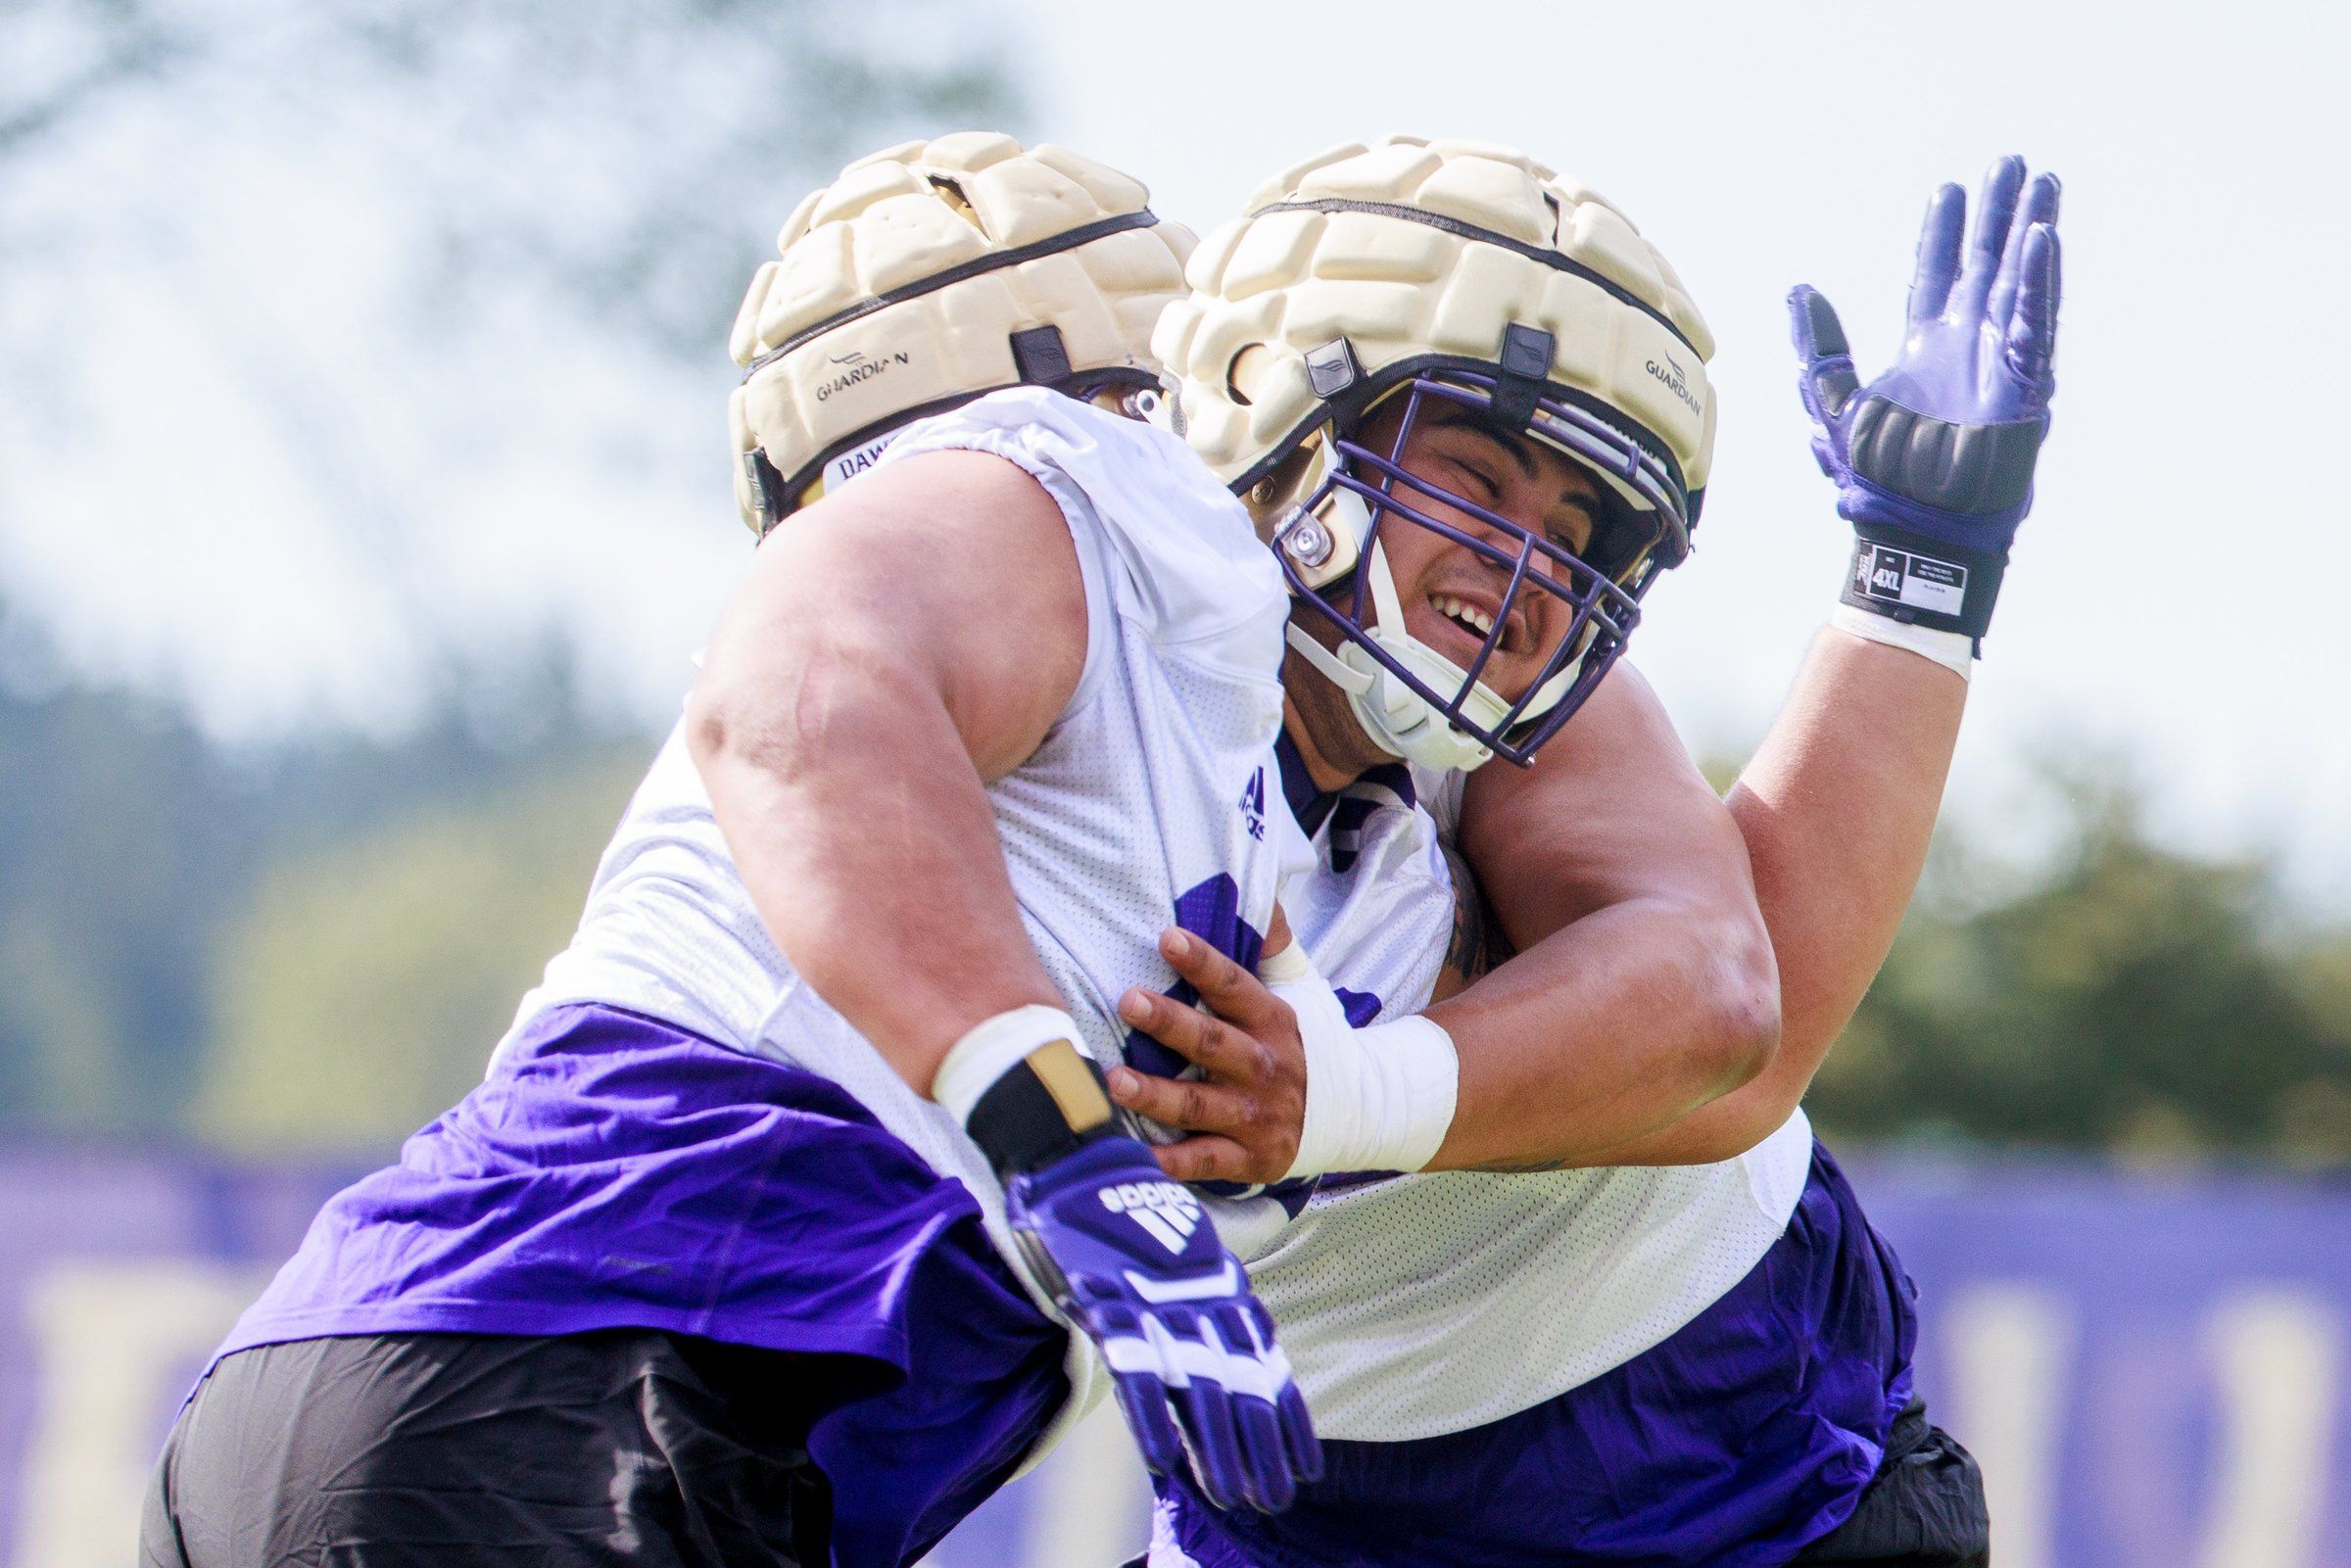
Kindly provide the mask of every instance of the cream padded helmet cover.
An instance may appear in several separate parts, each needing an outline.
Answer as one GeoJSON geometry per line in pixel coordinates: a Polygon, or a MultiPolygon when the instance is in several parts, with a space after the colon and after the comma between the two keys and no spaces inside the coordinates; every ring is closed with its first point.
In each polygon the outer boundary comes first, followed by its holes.
{"type": "Polygon", "coordinates": [[[1611,203],[1518,153],[1484,143],[1389,137],[1370,147],[1350,143],[1272,177],[1251,197],[1248,216],[1213,231],[1191,257],[1190,297],[1166,310],[1152,346],[1178,385],[1186,437],[1227,482],[1236,480],[1319,418],[1319,401],[1308,383],[1304,354],[1344,336],[1367,378],[1404,359],[1439,353],[1492,360],[1513,320],[1551,331],[1556,345],[1551,378],[1623,411],[1667,445],[1692,491],[1704,486],[1714,434],[1713,398],[1703,370],[1714,341],[1671,266],[1611,203]],[[1496,244],[1376,212],[1266,211],[1325,200],[1406,207],[1476,227],[1567,260],[1641,303],[1629,304],[1601,283],[1496,244]]]}
{"type": "MultiPolygon", "coordinates": [[[[792,476],[858,432],[912,409],[1020,382],[1008,339],[1015,330],[1057,326],[1074,371],[1128,367],[1156,374],[1147,344],[1161,309],[1183,289],[1182,266],[1194,241],[1182,227],[1165,222],[1104,235],[1081,245],[987,270],[840,323],[760,366],[733,395],[730,406],[739,504],[756,532],[760,513],[742,459],[757,447],[782,475],[792,476]]],[[[778,236],[779,257],[762,264],[739,311],[729,344],[734,359],[745,368],[810,328],[882,294],[1147,207],[1143,184],[1055,145],[1025,149],[1007,135],[968,131],[894,147],[850,164],[833,183],[803,199],[778,236]]]]}

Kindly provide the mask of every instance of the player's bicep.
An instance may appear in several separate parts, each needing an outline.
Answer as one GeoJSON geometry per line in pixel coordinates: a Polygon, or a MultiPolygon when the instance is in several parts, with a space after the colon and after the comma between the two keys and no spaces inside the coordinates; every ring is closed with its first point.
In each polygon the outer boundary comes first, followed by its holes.
{"type": "Polygon", "coordinates": [[[1628,665],[1619,664],[1565,729],[1528,769],[1489,766],[1470,776],[1465,784],[1458,841],[1510,942],[1522,949],[1597,910],[1637,898],[1661,897],[1703,904],[1752,907],[1751,875],[1736,825],[1686,750],[1651,687],[1628,665]]]}
{"type": "Polygon", "coordinates": [[[1084,586],[1069,525],[1053,498],[1030,475],[1005,459],[971,451],[939,451],[892,462],[789,519],[766,540],[714,633],[697,694],[719,693],[726,708],[798,723],[805,707],[835,689],[853,699],[937,704],[984,779],[1007,773],[1032,752],[1072,698],[1084,663],[1087,631],[1084,586]]]}

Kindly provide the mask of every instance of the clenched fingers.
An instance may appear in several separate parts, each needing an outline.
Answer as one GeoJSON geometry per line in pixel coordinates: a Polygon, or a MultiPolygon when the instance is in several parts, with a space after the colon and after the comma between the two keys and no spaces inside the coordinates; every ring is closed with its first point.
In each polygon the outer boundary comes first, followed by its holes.
{"type": "Polygon", "coordinates": [[[1116,1067],[1106,1075],[1114,1102],[1163,1125],[1193,1132],[1239,1133],[1255,1126],[1263,1117],[1254,1096],[1243,1090],[1200,1080],[1164,1078],[1116,1067]]]}
{"type": "Polygon", "coordinates": [[[1120,1000],[1121,1020],[1215,1076],[1241,1083],[1262,1082],[1273,1072],[1273,1059],[1267,1045],[1253,1035],[1192,1006],[1139,988],[1130,990],[1120,1000]]]}
{"type": "Polygon", "coordinates": [[[1255,1033],[1265,1026],[1281,1027],[1287,1008],[1249,971],[1193,934],[1173,927],[1162,935],[1161,952],[1177,974],[1194,987],[1203,1002],[1217,1013],[1255,1033]]]}
{"type": "Polygon", "coordinates": [[[1287,1168],[1286,1163],[1278,1168],[1234,1140],[1221,1136],[1205,1135],[1186,1138],[1173,1144],[1153,1147],[1152,1153],[1166,1175],[1173,1180],[1188,1183],[1219,1181],[1248,1184],[1279,1180],[1287,1168]]]}

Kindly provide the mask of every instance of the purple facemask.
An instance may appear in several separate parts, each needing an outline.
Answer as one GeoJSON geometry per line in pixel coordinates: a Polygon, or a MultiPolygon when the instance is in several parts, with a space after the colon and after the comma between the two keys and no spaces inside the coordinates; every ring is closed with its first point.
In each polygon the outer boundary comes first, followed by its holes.
{"type": "MultiPolygon", "coordinates": [[[[1276,535],[1276,551],[1293,592],[1331,621],[1351,647],[1313,661],[1352,689],[1378,681],[1366,658],[1414,696],[1438,720],[1490,751],[1522,765],[1571,717],[1621,653],[1639,618],[1641,598],[1657,572],[1687,555],[1690,523],[1681,486],[1662,462],[1597,414],[1556,398],[1538,397],[1523,421],[1507,420],[1496,407],[1497,378],[1465,370],[1416,376],[1396,393],[1408,399],[1394,441],[1384,452],[1340,435],[1323,477],[1276,535]],[[1399,462],[1416,427],[1438,401],[1465,408],[1498,429],[1519,429],[1569,455],[1602,482],[1601,518],[1591,541],[1580,553],[1408,470],[1399,462]],[[1484,560],[1507,585],[1477,652],[1465,665],[1408,637],[1379,543],[1401,526],[1428,529],[1484,560]],[[1546,599],[1543,662],[1514,699],[1506,699],[1480,679],[1519,625],[1533,625],[1538,599],[1546,599]],[[1475,533],[1431,514],[1431,499],[1482,526],[1475,533]],[[1315,568],[1349,559],[1339,529],[1354,541],[1353,568],[1337,575],[1315,568]],[[1333,661],[1356,673],[1341,678],[1333,661]]],[[[1385,712],[1411,703],[1391,687],[1379,696],[1385,712]]]]}

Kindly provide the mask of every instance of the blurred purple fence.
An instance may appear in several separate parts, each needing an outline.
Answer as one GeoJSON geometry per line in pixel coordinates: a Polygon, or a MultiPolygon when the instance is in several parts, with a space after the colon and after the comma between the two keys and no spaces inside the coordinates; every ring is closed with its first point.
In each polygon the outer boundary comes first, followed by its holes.
{"type": "MultiPolygon", "coordinates": [[[[1923,1294],[1922,1381],[1938,1417],[1979,1451],[1991,1481],[2000,1568],[2351,1568],[2351,1188],[2227,1174],[2176,1179],[2021,1164],[1983,1167],[1860,1164],[1852,1173],[1877,1221],[1902,1252],[1923,1294]]],[[[225,1325],[295,1243],[316,1204],[349,1171],[242,1165],[195,1156],[95,1149],[0,1150],[0,1568],[72,1568],[127,1562],[145,1470],[173,1406],[225,1325]]],[[[1111,1568],[1140,1527],[1129,1460],[1071,1456],[1011,1490],[939,1550],[942,1568],[1025,1562],[1035,1568],[1111,1568]]]]}

